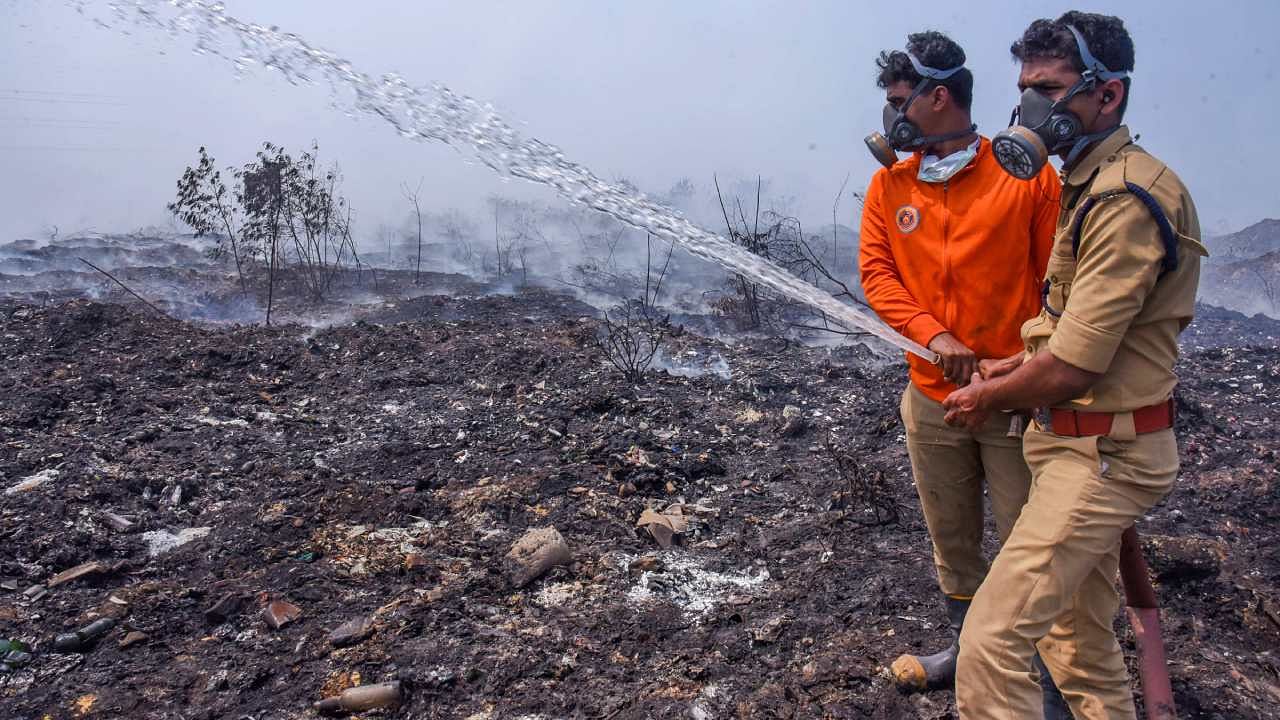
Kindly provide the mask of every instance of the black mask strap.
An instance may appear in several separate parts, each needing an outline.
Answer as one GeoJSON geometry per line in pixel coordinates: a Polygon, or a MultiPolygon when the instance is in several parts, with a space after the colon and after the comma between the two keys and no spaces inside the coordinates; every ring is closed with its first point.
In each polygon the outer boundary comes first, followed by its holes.
{"type": "Polygon", "coordinates": [[[1064,160],[1063,165],[1064,169],[1072,168],[1077,160],[1082,157],[1085,151],[1096,143],[1104,139],[1120,128],[1118,125],[1096,133],[1084,135],[1075,140],[1071,149],[1064,160]]]}
{"type": "MultiPolygon", "coordinates": [[[[916,138],[910,143],[895,149],[904,150],[912,150],[922,148],[929,145],[961,138],[975,132],[977,128],[976,124],[972,124],[966,129],[940,135],[922,136],[916,138]]],[[[894,124],[905,119],[906,113],[913,101],[925,91],[927,85],[933,79],[925,76],[916,86],[911,94],[898,111],[897,117],[894,124]]]]}
{"type": "Polygon", "coordinates": [[[977,128],[977,124],[972,124],[967,128],[940,135],[924,136],[918,139],[915,144],[922,147],[938,143],[962,138],[975,132],[977,128]]]}
{"type": "Polygon", "coordinates": [[[899,116],[904,118],[907,111],[910,106],[924,91],[931,80],[927,77],[921,79],[907,99],[898,110],[899,116]]]}

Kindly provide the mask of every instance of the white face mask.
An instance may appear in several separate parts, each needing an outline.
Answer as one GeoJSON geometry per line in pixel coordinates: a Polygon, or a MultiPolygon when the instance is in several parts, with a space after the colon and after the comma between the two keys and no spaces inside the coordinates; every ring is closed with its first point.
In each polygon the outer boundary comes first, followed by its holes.
{"type": "Polygon", "coordinates": [[[924,156],[921,160],[918,177],[922,182],[939,183],[947,181],[958,172],[968,166],[976,156],[980,140],[976,141],[964,150],[953,153],[942,158],[931,155],[924,156]]]}

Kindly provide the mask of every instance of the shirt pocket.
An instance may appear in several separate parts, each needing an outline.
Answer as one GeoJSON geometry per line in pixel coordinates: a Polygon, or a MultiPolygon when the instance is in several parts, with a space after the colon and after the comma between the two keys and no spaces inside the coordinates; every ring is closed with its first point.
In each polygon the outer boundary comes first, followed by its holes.
{"type": "Polygon", "coordinates": [[[1066,306],[1076,271],[1076,262],[1074,257],[1059,254],[1056,249],[1051,255],[1046,270],[1045,279],[1041,294],[1041,304],[1045,312],[1055,319],[1061,316],[1066,306]]]}

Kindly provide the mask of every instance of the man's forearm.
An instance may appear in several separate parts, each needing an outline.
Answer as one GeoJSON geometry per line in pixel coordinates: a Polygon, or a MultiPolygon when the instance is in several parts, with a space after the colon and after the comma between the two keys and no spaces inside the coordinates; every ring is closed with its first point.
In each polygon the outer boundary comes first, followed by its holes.
{"type": "Polygon", "coordinates": [[[1081,396],[1096,382],[1098,375],[1077,368],[1056,358],[1048,350],[1039,353],[1008,374],[993,379],[982,386],[980,405],[987,410],[1014,410],[1053,406],[1081,396]]]}

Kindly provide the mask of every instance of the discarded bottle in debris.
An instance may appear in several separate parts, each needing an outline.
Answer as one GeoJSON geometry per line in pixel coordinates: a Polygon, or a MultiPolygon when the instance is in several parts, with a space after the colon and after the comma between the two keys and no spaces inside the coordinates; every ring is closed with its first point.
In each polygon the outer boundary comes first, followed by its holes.
{"type": "Polygon", "coordinates": [[[365,711],[382,708],[388,709],[398,707],[403,699],[401,682],[395,681],[386,683],[353,687],[342,692],[339,696],[327,698],[315,704],[315,709],[320,713],[336,714],[365,711]]]}
{"type": "Polygon", "coordinates": [[[24,651],[12,650],[3,655],[0,659],[0,666],[10,669],[23,667],[29,663],[33,658],[32,654],[24,651]]]}
{"type": "Polygon", "coordinates": [[[108,617],[103,617],[73,632],[61,634],[55,637],[53,644],[55,651],[63,653],[75,652],[89,647],[113,628],[117,622],[113,619],[108,617]]]}
{"type": "Polygon", "coordinates": [[[0,639],[0,670],[8,670],[24,666],[30,662],[32,657],[23,643],[16,640],[0,639]]]}
{"type": "Polygon", "coordinates": [[[117,531],[122,532],[126,532],[134,527],[135,523],[125,516],[110,512],[103,512],[101,516],[103,521],[117,531]]]}

